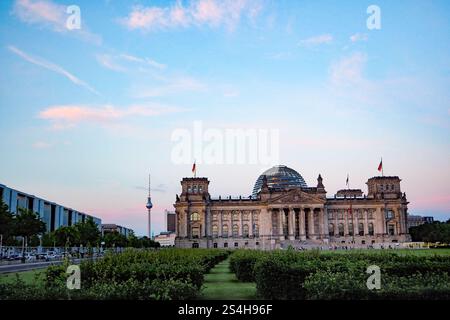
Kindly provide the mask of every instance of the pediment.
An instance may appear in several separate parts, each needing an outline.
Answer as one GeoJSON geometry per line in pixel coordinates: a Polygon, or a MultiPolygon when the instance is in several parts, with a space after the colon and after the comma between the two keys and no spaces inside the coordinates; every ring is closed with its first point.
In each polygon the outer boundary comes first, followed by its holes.
{"type": "Polygon", "coordinates": [[[274,198],[268,199],[268,202],[272,204],[293,204],[314,203],[325,203],[325,199],[324,199],[318,195],[309,194],[299,189],[295,189],[286,192],[283,194],[275,196],[274,198]]]}

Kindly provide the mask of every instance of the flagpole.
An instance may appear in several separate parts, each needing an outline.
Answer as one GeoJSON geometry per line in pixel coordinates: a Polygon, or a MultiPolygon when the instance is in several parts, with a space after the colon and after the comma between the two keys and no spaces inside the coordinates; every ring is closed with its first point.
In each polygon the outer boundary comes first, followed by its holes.
{"type": "Polygon", "coordinates": [[[382,169],[382,177],[384,177],[384,167],[382,162],[382,158],[381,157],[382,169]]]}

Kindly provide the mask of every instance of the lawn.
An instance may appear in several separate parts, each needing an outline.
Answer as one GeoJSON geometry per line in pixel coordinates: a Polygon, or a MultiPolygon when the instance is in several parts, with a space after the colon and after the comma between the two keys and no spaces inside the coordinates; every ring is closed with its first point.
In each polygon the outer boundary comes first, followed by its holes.
{"type": "Polygon", "coordinates": [[[45,275],[45,269],[37,269],[39,270],[23,271],[24,272],[10,273],[0,274],[0,284],[5,283],[10,283],[16,281],[17,277],[23,281],[27,284],[32,284],[38,282],[42,282],[45,275]]]}
{"type": "Polygon", "coordinates": [[[207,300],[252,300],[256,299],[256,283],[246,283],[238,281],[234,273],[231,272],[229,268],[229,259],[228,259],[216,265],[205,277],[204,289],[203,290],[200,299],[207,300]]]}

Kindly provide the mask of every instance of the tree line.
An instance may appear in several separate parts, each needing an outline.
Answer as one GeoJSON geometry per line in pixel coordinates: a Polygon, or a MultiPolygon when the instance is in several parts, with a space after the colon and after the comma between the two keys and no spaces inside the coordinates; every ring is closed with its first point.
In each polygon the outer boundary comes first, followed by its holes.
{"type": "Polygon", "coordinates": [[[159,247],[159,243],[155,242],[147,237],[143,237],[139,238],[132,233],[128,237],[117,232],[110,232],[102,235],[96,223],[90,217],[83,222],[79,222],[71,226],[63,226],[51,232],[47,232],[46,223],[42,221],[38,214],[29,209],[19,208],[17,214],[11,213],[7,205],[2,201],[0,203],[0,234],[3,246],[20,246],[18,245],[53,247],[97,247],[102,246],[110,248],[113,247],[125,247],[144,248],[159,247]]]}
{"type": "Polygon", "coordinates": [[[420,225],[421,226],[411,227],[409,230],[411,237],[413,241],[433,242],[437,242],[450,244],[450,219],[445,222],[436,221],[432,223],[428,223],[420,225]]]}

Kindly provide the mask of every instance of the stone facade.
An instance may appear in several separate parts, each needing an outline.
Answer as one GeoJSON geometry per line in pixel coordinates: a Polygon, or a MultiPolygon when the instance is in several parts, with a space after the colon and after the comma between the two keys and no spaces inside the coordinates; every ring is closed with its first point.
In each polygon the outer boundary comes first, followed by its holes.
{"type": "Polygon", "coordinates": [[[184,178],[181,182],[182,190],[174,205],[176,213],[176,246],[187,248],[195,247],[208,248],[255,248],[267,250],[291,245],[295,247],[350,244],[363,245],[410,241],[407,226],[407,202],[405,194],[401,194],[399,177],[374,177],[368,180],[368,192],[365,196],[360,189],[339,190],[334,197],[328,198],[320,174],[316,187],[270,188],[265,177],[262,186],[256,197],[242,198],[222,198],[212,199],[208,191],[209,182],[208,178],[184,178]]]}

